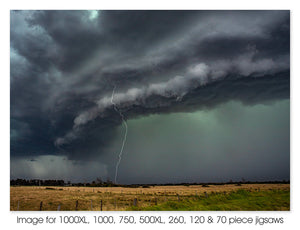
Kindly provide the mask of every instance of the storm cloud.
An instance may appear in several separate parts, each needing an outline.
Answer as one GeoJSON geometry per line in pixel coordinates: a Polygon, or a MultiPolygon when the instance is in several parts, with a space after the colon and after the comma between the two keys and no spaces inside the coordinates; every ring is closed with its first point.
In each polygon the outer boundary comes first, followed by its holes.
{"type": "MultiPolygon", "coordinates": [[[[114,102],[127,121],[132,121],[153,115],[173,115],[179,113],[196,113],[200,111],[219,111],[220,106],[236,101],[243,107],[250,108],[263,104],[271,106],[280,101],[290,100],[290,15],[288,11],[93,11],[11,11],[10,20],[10,71],[11,104],[10,108],[11,126],[11,158],[20,164],[20,159],[45,159],[49,156],[66,157],[73,162],[88,162],[96,159],[102,164],[112,168],[116,159],[116,147],[120,138],[122,120],[111,103],[112,92],[115,87],[114,102]]],[[[290,169],[286,162],[285,173],[290,169]]],[[[106,175],[111,174],[105,169],[106,175]]],[[[282,146],[287,146],[285,141],[282,146]]]]}

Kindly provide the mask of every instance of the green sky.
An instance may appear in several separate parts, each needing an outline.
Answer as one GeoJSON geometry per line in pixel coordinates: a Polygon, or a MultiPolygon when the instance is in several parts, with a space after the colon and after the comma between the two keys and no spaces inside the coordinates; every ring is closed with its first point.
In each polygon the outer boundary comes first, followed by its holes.
{"type": "MultiPolygon", "coordinates": [[[[283,100],[275,103],[246,106],[238,102],[230,102],[219,106],[212,110],[189,113],[175,113],[164,115],[152,115],[128,121],[129,131],[120,169],[120,180],[128,182],[149,181],[184,181],[201,181],[238,180],[242,178],[253,180],[278,179],[289,179],[289,161],[290,157],[289,148],[289,106],[290,100],[283,100]]],[[[118,127],[120,136],[115,138],[112,151],[118,152],[118,142],[122,141],[123,127],[118,127]]]]}

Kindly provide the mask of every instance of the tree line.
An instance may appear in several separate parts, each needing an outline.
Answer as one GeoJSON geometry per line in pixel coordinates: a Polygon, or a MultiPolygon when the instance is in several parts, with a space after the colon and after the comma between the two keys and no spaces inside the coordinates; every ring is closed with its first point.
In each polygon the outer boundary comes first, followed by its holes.
{"type": "Polygon", "coordinates": [[[274,184],[279,183],[284,184],[288,184],[291,182],[286,180],[278,181],[248,181],[244,180],[238,181],[234,181],[230,180],[229,182],[215,183],[176,183],[154,184],[132,184],[128,185],[118,184],[113,183],[111,180],[107,179],[106,181],[102,181],[102,179],[98,178],[90,183],[81,183],[83,182],[76,183],[72,183],[69,181],[65,182],[64,180],[55,180],[51,179],[47,180],[35,179],[21,179],[17,178],[19,179],[14,179],[10,180],[10,185],[13,186],[75,186],[98,187],[131,187],[133,188],[138,187],[142,187],[146,188],[152,186],[162,186],[166,185],[171,186],[182,185],[186,186],[195,185],[200,185],[204,186],[213,185],[236,184],[238,185],[243,184],[262,184],[269,183],[274,184]]]}
{"type": "Polygon", "coordinates": [[[102,181],[102,180],[98,178],[90,183],[81,183],[83,182],[76,183],[72,183],[69,181],[65,182],[64,180],[57,180],[51,179],[47,180],[35,179],[23,179],[17,178],[19,179],[14,179],[10,180],[10,185],[13,186],[78,186],[97,187],[105,187],[120,186],[115,184],[110,180],[108,178],[106,181],[102,181]]]}
{"type": "Polygon", "coordinates": [[[64,180],[48,180],[32,179],[28,180],[24,179],[18,179],[20,178],[14,180],[10,180],[10,185],[13,186],[19,185],[20,186],[64,186],[65,184],[64,180]]]}

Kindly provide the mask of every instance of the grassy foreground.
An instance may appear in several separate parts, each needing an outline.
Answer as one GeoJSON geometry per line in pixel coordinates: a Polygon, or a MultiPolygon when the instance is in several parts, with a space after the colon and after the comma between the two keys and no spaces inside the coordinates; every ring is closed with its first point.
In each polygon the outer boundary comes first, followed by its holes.
{"type": "Polygon", "coordinates": [[[278,190],[264,191],[256,192],[252,192],[241,189],[234,192],[227,194],[214,194],[207,197],[203,197],[181,200],[183,201],[170,201],[163,203],[159,205],[141,208],[137,207],[131,207],[127,210],[160,211],[267,211],[286,210],[290,210],[290,191],[278,190]]]}
{"type": "Polygon", "coordinates": [[[237,185],[233,184],[229,185],[209,185],[203,186],[199,185],[183,186],[156,186],[132,188],[124,187],[73,187],[51,186],[47,187],[43,186],[10,186],[10,210],[13,211],[76,211],[108,211],[143,210],[147,211],[156,210],[169,211],[173,210],[184,211],[213,210],[211,211],[224,210],[239,210],[243,211],[250,210],[290,210],[290,184],[245,184],[237,185]]]}

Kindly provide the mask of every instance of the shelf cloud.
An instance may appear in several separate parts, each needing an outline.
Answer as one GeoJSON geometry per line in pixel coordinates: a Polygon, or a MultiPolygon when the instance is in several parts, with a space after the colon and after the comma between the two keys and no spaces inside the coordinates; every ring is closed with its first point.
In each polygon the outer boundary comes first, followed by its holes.
{"type": "Polygon", "coordinates": [[[71,160],[86,161],[100,156],[104,164],[111,164],[113,156],[108,151],[114,142],[122,120],[111,102],[112,91],[115,87],[114,102],[126,120],[133,120],[152,115],[212,111],[231,101],[237,101],[246,107],[264,104],[271,104],[290,99],[290,11],[116,11],[112,10],[92,11],[11,11],[10,41],[11,133],[11,155],[13,159],[28,158],[53,155],[65,155],[71,160]]]}

